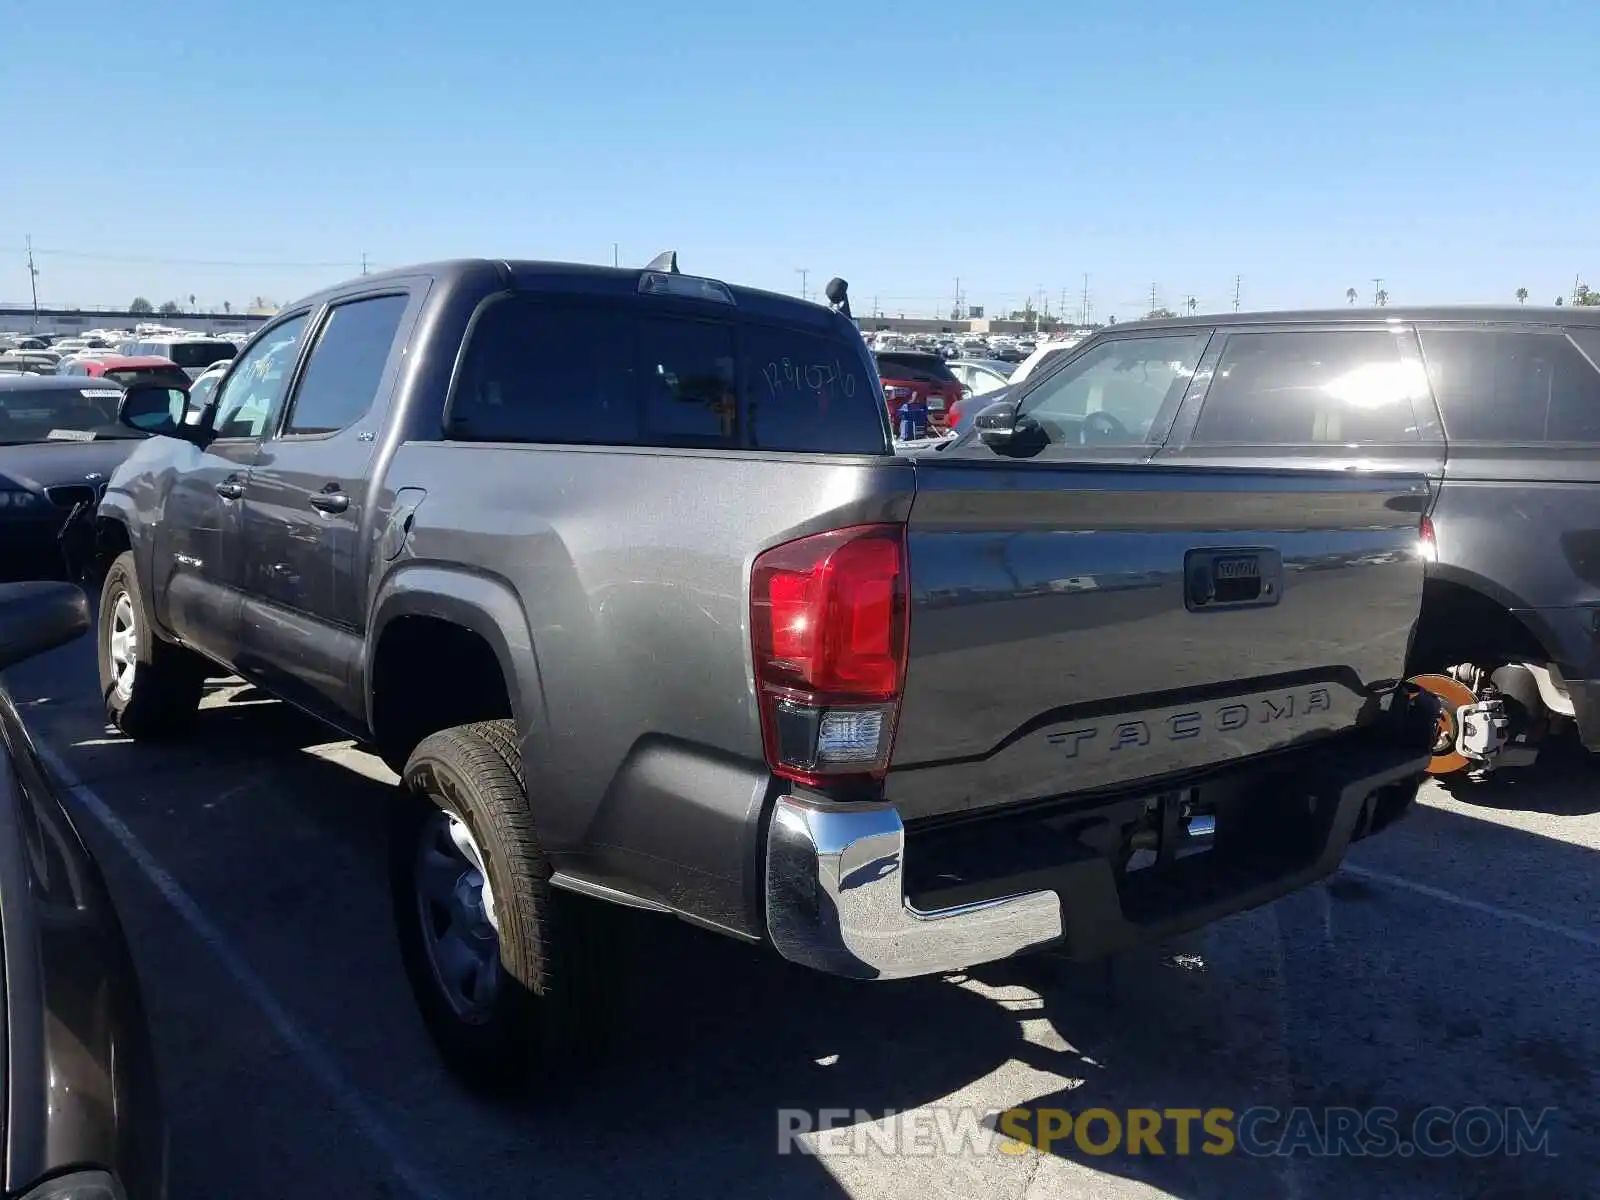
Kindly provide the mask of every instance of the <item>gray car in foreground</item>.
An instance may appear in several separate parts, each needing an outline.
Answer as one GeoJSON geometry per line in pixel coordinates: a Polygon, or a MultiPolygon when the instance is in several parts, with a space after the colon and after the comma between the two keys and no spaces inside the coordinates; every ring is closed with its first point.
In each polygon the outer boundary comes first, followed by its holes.
{"type": "Polygon", "coordinates": [[[424,1019],[450,1062],[477,1083],[520,1079],[531,1058],[572,1050],[607,999],[605,903],[673,915],[825,971],[869,980],[941,972],[1050,945],[1082,958],[1205,924],[1326,876],[1350,844],[1404,814],[1423,775],[1432,729],[1401,681],[1423,586],[1417,532],[1429,492],[1412,473],[1152,465],[1156,443],[1189,393],[1206,339],[1185,333],[1102,381],[1092,408],[1035,414],[1046,441],[994,427],[935,454],[896,456],[872,359],[848,319],[821,306],[679,273],[670,258],[641,271],[529,262],[455,261],[362,278],[286,307],[232,364],[196,421],[171,418],[181,394],[131,387],[122,419],[154,436],[117,472],[101,506],[101,682],[110,720],[137,739],[177,736],[191,719],[207,672],[232,670],[377,750],[399,773],[391,874],[401,946],[424,1019]]]}
{"type": "MultiPolygon", "coordinates": [[[[159,1091],[142,997],[125,936],[99,868],[78,834],[10,699],[0,687],[0,958],[4,967],[0,1029],[7,1050],[0,1071],[0,1136],[4,1137],[3,1195],[21,1200],[165,1200],[166,1146],[159,1091]]],[[[68,583],[27,582],[0,585],[0,671],[80,637],[92,624],[87,598],[81,589],[68,583]]]]}

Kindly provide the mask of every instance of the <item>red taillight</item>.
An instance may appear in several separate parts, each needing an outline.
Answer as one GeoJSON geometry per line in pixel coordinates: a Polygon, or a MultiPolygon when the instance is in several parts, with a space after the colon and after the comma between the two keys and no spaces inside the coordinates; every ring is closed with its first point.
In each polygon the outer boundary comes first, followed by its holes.
{"type": "Polygon", "coordinates": [[[756,559],[752,573],[751,611],[753,656],[763,736],[768,760],[775,774],[812,784],[829,775],[882,775],[887,769],[906,666],[908,611],[905,530],[901,524],[857,526],[816,535],[771,548],[756,559]]]}
{"type": "Polygon", "coordinates": [[[1425,559],[1429,561],[1437,561],[1437,549],[1435,532],[1431,517],[1425,515],[1420,522],[1419,537],[1419,549],[1425,559]]]}

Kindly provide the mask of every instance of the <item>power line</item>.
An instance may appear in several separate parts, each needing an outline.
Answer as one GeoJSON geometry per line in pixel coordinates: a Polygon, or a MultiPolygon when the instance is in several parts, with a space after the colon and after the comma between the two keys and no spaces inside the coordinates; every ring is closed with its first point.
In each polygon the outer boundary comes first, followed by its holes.
{"type": "Polygon", "coordinates": [[[357,260],[325,261],[291,261],[279,259],[248,261],[242,260],[196,259],[130,256],[57,249],[33,248],[30,253],[43,257],[61,258],[82,261],[132,265],[210,267],[264,269],[281,268],[302,269],[358,267],[365,260],[365,256],[357,260]]]}
{"type": "Polygon", "coordinates": [[[803,300],[807,299],[807,281],[809,273],[809,268],[800,268],[795,270],[800,277],[801,281],[800,292],[800,298],[803,300]]]}

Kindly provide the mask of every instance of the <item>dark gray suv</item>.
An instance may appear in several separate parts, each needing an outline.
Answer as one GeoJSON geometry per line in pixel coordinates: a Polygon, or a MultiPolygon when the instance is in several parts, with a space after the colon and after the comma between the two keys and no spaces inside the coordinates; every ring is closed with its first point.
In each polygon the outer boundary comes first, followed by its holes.
{"type": "MultiPolygon", "coordinates": [[[[1006,394],[1001,410],[988,410],[964,440],[987,442],[995,454],[1224,465],[1412,469],[1429,477],[1434,495],[1423,535],[1429,579],[1408,669],[1444,702],[1435,774],[1481,769],[1485,760],[1462,751],[1459,715],[1482,699],[1500,697],[1510,721],[1499,766],[1531,761],[1534,746],[1553,725],[1572,721],[1585,748],[1600,751],[1600,308],[1453,307],[1202,316],[1115,326],[1060,356],[1006,394]]],[[[1338,562],[1342,547],[1329,539],[1328,561],[1338,562]]]]}

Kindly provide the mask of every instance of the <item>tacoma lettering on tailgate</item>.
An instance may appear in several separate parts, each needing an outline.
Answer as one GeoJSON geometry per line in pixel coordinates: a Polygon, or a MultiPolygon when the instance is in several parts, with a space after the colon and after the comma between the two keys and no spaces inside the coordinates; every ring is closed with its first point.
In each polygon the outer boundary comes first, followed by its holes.
{"type": "Polygon", "coordinates": [[[1085,747],[1102,748],[1111,752],[1135,749],[1157,743],[1178,742],[1241,731],[1253,724],[1276,724],[1332,711],[1332,696],[1326,687],[1316,687],[1176,711],[1154,719],[1126,720],[1078,727],[1049,734],[1046,740],[1062,749],[1067,758],[1076,758],[1085,747]]]}

